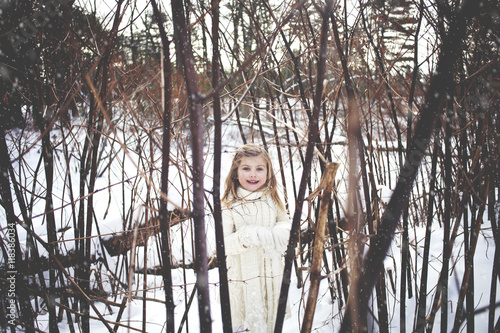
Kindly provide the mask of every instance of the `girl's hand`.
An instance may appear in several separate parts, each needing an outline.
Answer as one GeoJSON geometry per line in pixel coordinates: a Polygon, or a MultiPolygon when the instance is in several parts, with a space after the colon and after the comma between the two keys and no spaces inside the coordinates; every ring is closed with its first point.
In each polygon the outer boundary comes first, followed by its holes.
{"type": "Polygon", "coordinates": [[[244,248],[248,248],[258,246],[262,246],[264,250],[268,251],[270,250],[274,250],[275,247],[273,235],[270,229],[266,227],[253,225],[246,225],[239,229],[239,239],[241,244],[244,248]]]}
{"type": "Polygon", "coordinates": [[[275,249],[275,247],[273,235],[270,229],[265,227],[260,226],[258,227],[257,228],[257,234],[259,241],[261,245],[266,251],[275,249]]]}
{"type": "Polygon", "coordinates": [[[272,230],[273,237],[276,250],[280,252],[284,252],[286,249],[288,245],[289,240],[290,230],[289,226],[286,224],[282,224],[274,227],[272,230]]]}
{"type": "Polygon", "coordinates": [[[285,250],[288,244],[288,235],[284,235],[277,232],[274,232],[273,234],[276,247],[277,250],[285,250]]]}
{"type": "Polygon", "coordinates": [[[261,243],[257,234],[257,229],[258,227],[254,225],[246,225],[244,226],[238,230],[238,238],[240,242],[240,243],[244,248],[248,248],[257,246],[261,243]]]}

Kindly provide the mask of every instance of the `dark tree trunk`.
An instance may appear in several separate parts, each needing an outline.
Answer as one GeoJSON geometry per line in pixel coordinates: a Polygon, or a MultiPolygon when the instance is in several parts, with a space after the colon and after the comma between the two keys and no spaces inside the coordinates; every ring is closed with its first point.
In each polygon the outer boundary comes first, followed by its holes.
{"type": "Polygon", "coordinates": [[[188,36],[188,32],[182,0],[175,0],[171,2],[174,22],[174,35],[177,51],[181,58],[189,103],[190,115],[191,145],[192,154],[193,158],[192,163],[193,200],[192,205],[192,214],[194,226],[195,246],[195,269],[197,280],[196,285],[198,296],[198,305],[201,331],[208,333],[212,331],[212,325],[211,321],[208,277],[208,273],[204,208],[204,202],[203,139],[203,119],[202,100],[197,80],[197,75],[195,69],[195,62],[190,41],[188,36]]]}

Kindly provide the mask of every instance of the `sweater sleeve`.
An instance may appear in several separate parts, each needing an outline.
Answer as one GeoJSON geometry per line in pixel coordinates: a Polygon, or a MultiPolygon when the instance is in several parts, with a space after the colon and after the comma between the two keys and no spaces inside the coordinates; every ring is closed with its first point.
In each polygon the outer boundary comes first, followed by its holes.
{"type": "Polygon", "coordinates": [[[247,249],[240,243],[240,232],[236,230],[236,228],[232,214],[230,208],[226,207],[222,209],[222,217],[223,225],[224,241],[225,251],[226,255],[235,255],[245,251],[247,249]]]}

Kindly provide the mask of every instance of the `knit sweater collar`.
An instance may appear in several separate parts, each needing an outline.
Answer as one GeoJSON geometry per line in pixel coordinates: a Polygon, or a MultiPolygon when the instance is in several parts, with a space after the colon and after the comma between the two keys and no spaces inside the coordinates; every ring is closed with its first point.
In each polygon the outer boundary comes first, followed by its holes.
{"type": "Polygon", "coordinates": [[[237,192],[238,197],[244,200],[255,200],[259,199],[263,196],[264,192],[263,190],[251,191],[249,191],[241,187],[238,187],[237,192]]]}

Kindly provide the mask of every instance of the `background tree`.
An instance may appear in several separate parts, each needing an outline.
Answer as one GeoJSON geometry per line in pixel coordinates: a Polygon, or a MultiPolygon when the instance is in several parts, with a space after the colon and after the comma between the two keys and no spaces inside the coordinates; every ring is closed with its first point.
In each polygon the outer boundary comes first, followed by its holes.
{"type": "MultiPolygon", "coordinates": [[[[488,311],[488,330],[498,327],[498,249],[499,145],[498,0],[483,1],[479,8],[474,1],[397,1],[289,2],[282,1],[158,2],[158,11],[137,1],[118,1],[105,10],[96,1],[2,1],[0,27],[0,130],[1,169],[0,182],[2,235],[12,232],[16,255],[19,317],[16,324],[28,331],[67,329],[89,331],[94,322],[110,332],[122,328],[149,331],[151,304],[165,303],[168,331],[193,330],[193,324],[209,331],[216,319],[210,268],[220,268],[220,284],[225,284],[223,244],[216,244],[215,229],[220,234],[219,186],[226,159],[240,142],[259,142],[275,156],[290,215],[294,217],[294,232],[288,251],[282,306],[289,288],[302,288],[306,297],[311,263],[321,257],[321,271],[332,318],[323,319],[335,327],[342,322],[343,330],[371,328],[384,332],[397,325],[400,331],[432,329],[437,320],[442,331],[459,331],[464,324],[470,333],[483,326],[476,316],[488,311]],[[486,304],[478,300],[477,270],[478,247],[486,242],[495,248],[486,304]],[[330,205],[321,206],[331,198],[313,197],[330,162],[341,162],[330,205]],[[327,232],[322,253],[314,253],[316,232],[320,211],[327,214],[327,232]],[[140,300],[141,324],[129,320],[135,300],[140,300]],[[385,260],[391,241],[402,247],[385,260]],[[197,294],[200,317],[191,317],[197,294]],[[460,287],[454,294],[455,284],[448,277],[458,280],[460,287]],[[49,313],[46,328],[42,319],[44,311],[49,313]],[[442,238],[438,251],[430,245],[442,238]],[[447,300],[457,306],[449,310],[447,300]],[[170,263],[170,277],[164,265],[170,263]]],[[[9,237],[2,237],[0,267],[3,296],[7,290],[9,237]]],[[[7,314],[7,297],[2,297],[1,314],[7,314]]],[[[296,306],[296,315],[302,324],[303,308],[296,306]]],[[[10,325],[0,315],[2,328],[10,325]]],[[[231,330],[227,316],[223,327],[231,330]]]]}

